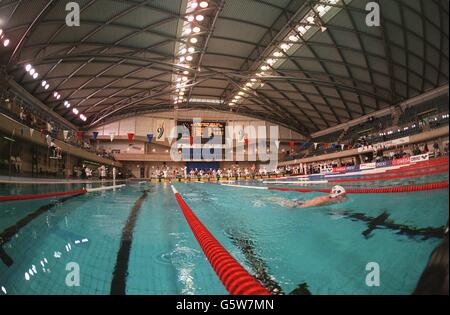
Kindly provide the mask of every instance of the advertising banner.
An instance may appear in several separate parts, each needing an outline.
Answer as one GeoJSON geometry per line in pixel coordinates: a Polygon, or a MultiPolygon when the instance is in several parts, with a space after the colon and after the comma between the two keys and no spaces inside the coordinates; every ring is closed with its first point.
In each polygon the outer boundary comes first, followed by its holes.
{"type": "Polygon", "coordinates": [[[408,137],[405,137],[388,141],[375,144],[374,145],[366,146],[358,148],[358,152],[361,153],[368,152],[372,152],[377,149],[382,148],[387,148],[395,146],[409,143],[410,139],[409,135],[408,137]]]}
{"type": "Polygon", "coordinates": [[[394,166],[401,165],[410,164],[410,157],[404,157],[406,158],[395,159],[392,161],[392,165],[394,166]]]}
{"type": "Polygon", "coordinates": [[[390,160],[385,160],[387,161],[377,162],[376,164],[376,168],[380,168],[392,166],[392,161],[390,160]]]}
{"type": "Polygon", "coordinates": [[[359,171],[360,167],[359,169],[359,165],[355,165],[353,166],[347,166],[346,168],[346,172],[348,172],[359,171]]]}
{"type": "Polygon", "coordinates": [[[376,163],[362,163],[364,164],[360,164],[359,168],[361,169],[359,170],[365,170],[372,169],[376,168],[376,163]]]}
{"type": "Polygon", "coordinates": [[[426,153],[424,154],[413,156],[410,157],[410,161],[411,163],[415,163],[424,161],[428,161],[429,159],[429,155],[430,154],[426,153]]]}
{"type": "Polygon", "coordinates": [[[333,168],[333,173],[339,173],[344,172],[346,171],[346,167],[344,166],[340,167],[337,167],[333,168]]]}

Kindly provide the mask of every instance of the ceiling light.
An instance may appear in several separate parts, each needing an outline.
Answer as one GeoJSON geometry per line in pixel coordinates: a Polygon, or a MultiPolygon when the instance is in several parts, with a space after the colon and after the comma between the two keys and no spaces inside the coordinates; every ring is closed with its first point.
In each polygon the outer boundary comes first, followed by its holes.
{"type": "Polygon", "coordinates": [[[271,58],[266,61],[269,65],[274,65],[272,64],[276,63],[277,59],[273,59],[271,58]]]}
{"type": "Polygon", "coordinates": [[[194,37],[190,39],[190,41],[193,45],[194,44],[198,42],[198,39],[194,37]]]}
{"type": "Polygon", "coordinates": [[[200,22],[204,20],[204,16],[202,15],[198,15],[194,18],[196,18],[196,20],[200,22]]]}
{"type": "Polygon", "coordinates": [[[10,41],[7,37],[6,39],[4,39],[3,43],[4,47],[7,47],[9,45],[10,41]]]}
{"type": "Polygon", "coordinates": [[[314,17],[313,16],[309,16],[307,19],[307,20],[309,23],[313,23],[314,21],[314,17]]]}
{"type": "Polygon", "coordinates": [[[240,95],[243,96],[245,93],[241,91],[237,93],[240,95]]]}
{"type": "Polygon", "coordinates": [[[289,40],[293,42],[297,42],[299,38],[297,36],[293,35],[291,35],[290,37],[289,35],[289,40]]]}
{"type": "Polygon", "coordinates": [[[327,30],[327,27],[323,26],[321,26],[321,31],[324,32],[327,30]]]}
{"type": "Polygon", "coordinates": [[[317,11],[319,12],[323,12],[325,9],[326,8],[322,5],[320,5],[317,7],[317,11]]]}
{"type": "Polygon", "coordinates": [[[277,51],[273,53],[273,56],[278,57],[282,57],[283,55],[281,52],[277,51]]]}
{"type": "Polygon", "coordinates": [[[3,33],[3,31],[4,30],[0,29],[0,37],[3,33]]]}
{"type": "Polygon", "coordinates": [[[197,26],[193,28],[193,32],[195,33],[199,33],[201,31],[200,27],[197,26]]]}
{"type": "Polygon", "coordinates": [[[207,1],[201,1],[199,5],[200,5],[201,8],[207,8],[209,4],[208,3],[207,1]]]}
{"type": "Polygon", "coordinates": [[[179,60],[181,61],[179,62],[184,62],[186,58],[183,56],[181,56],[179,60]]]}
{"type": "Polygon", "coordinates": [[[186,90],[183,86],[183,88],[181,88],[181,91],[185,91],[186,90]]]}
{"type": "Polygon", "coordinates": [[[255,78],[251,78],[250,82],[251,81],[252,82],[256,82],[257,80],[255,78]]]}
{"type": "Polygon", "coordinates": [[[187,51],[186,47],[185,49],[184,47],[180,52],[180,54],[185,54],[187,51]]]}
{"type": "Polygon", "coordinates": [[[45,86],[45,90],[47,90],[49,88],[49,84],[46,84],[45,86]]]}
{"type": "Polygon", "coordinates": [[[41,82],[42,87],[44,87],[48,84],[47,83],[45,80],[41,82]]]}
{"type": "Polygon", "coordinates": [[[195,48],[193,47],[189,47],[188,50],[189,53],[193,53],[195,50],[195,48]]]}
{"type": "Polygon", "coordinates": [[[188,77],[184,76],[182,77],[182,81],[187,81],[188,79],[188,77]]]}
{"type": "Polygon", "coordinates": [[[58,94],[56,97],[57,100],[59,100],[61,96],[61,95],[58,94]]]}
{"type": "Polygon", "coordinates": [[[234,97],[236,100],[237,98],[237,100],[242,98],[242,97],[238,95],[234,97]]]}
{"type": "Polygon", "coordinates": [[[78,115],[79,112],[77,108],[73,108],[72,111],[75,115],[78,115]]]}
{"type": "Polygon", "coordinates": [[[54,93],[53,93],[54,98],[55,97],[59,94],[55,91],[54,93]]]}
{"type": "Polygon", "coordinates": [[[67,107],[69,103],[67,100],[65,101],[64,102],[64,106],[66,106],[67,107]]]}
{"type": "Polygon", "coordinates": [[[189,71],[185,70],[187,71],[183,71],[183,74],[188,75],[189,73],[189,71]]]}
{"type": "Polygon", "coordinates": [[[33,69],[32,67],[31,70],[29,72],[30,75],[34,75],[35,71],[34,67],[33,69]]]}
{"type": "Polygon", "coordinates": [[[266,65],[264,65],[259,68],[264,71],[265,71],[269,69],[270,68],[266,65]]]}
{"type": "Polygon", "coordinates": [[[290,47],[290,45],[285,43],[284,43],[279,47],[284,50],[288,50],[290,47]]]}
{"type": "Polygon", "coordinates": [[[25,68],[28,73],[31,69],[33,67],[29,64],[28,63],[25,67],[25,68]]]}
{"type": "Polygon", "coordinates": [[[193,59],[193,57],[191,56],[187,56],[186,59],[188,61],[192,61],[193,59]]]}
{"type": "Polygon", "coordinates": [[[253,84],[249,82],[245,84],[247,85],[245,86],[251,87],[253,84]]]}
{"type": "Polygon", "coordinates": [[[192,31],[192,29],[190,28],[186,28],[184,31],[185,34],[190,34],[192,31]]]}
{"type": "Polygon", "coordinates": [[[179,95],[182,96],[186,93],[183,92],[180,92],[179,95]]]}
{"type": "Polygon", "coordinates": [[[198,5],[198,3],[196,2],[192,2],[191,4],[191,8],[194,9],[196,9],[198,5]]]}
{"type": "Polygon", "coordinates": [[[302,34],[304,34],[306,31],[305,27],[303,26],[299,26],[297,30],[302,34]]]}
{"type": "Polygon", "coordinates": [[[191,22],[194,20],[194,16],[190,15],[190,17],[189,15],[187,19],[190,23],[191,22]]]}
{"type": "Polygon", "coordinates": [[[36,79],[38,78],[38,74],[36,71],[33,75],[33,78],[36,79]]]}

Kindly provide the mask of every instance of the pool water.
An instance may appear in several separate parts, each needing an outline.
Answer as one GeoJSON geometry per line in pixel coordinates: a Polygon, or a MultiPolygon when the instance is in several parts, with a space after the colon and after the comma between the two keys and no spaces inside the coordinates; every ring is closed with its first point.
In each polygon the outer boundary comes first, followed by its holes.
{"type": "MultiPolygon", "coordinates": [[[[395,194],[349,195],[345,202],[329,206],[305,209],[283,207],[283,200],[308,199],[321,194],[255,190],[204,183],[177,183],[173,184],[193,211],[216,238],[246,269],[274,293],[289,294],[300,286],[308,289],[311,294],[410,294],[414,289],[432,250],[441,242],[441,237],[403,233],[391,226],[401,226],[413,230],[428,228],[441,229],[448,221],[448,190],[440,190],[395,194]],[[366,264],[376,262],[380,268],[380,286],[366,286],[366,264]],[[380,225],[371,227],[370,221],[385,216],[380,225]]],[[[124,286],[126,294],[227,294],[208,262],[189,228],[168,184],[131,184],[122,189],[94,193],[68,198],[64,202],[48,199],[0,203],[0,231],[3,235],[20,221],[39,209],[43,212],[22,226],[5,241],[0,240],[4,253],[12,262],[9,267],[0,259],[0,294],[111,294],[113,279],[124,286]],[[136,213],[129,255],[123,255],[123,233],[134,206],[140,198],[144,201],[136,213]],[[79,285],[73,285],[73,266],[79,266],[79,285]],[[117,275],[117,266],[126,266],[126,275],[117,275]]],[[[18,188],[2,185],[2,195],[13,192],[18,188]]],[[[22,189],[42,192],[40,187],[22,189]]],[[[64,185],[51,189],[68,190],[64,185]]],[[[251,185],[262,185],[258,180],[251,185]]]]}

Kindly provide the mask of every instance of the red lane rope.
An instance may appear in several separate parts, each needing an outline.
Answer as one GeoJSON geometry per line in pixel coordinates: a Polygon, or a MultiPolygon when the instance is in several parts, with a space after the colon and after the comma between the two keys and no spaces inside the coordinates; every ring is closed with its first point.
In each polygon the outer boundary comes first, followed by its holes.
{"type": "Polygon", "coordinates": [[[27,194],[8,196],[0,196],[0,202],[9,201],[26,200],[35,199],[39,199],[55,197],[61,196],[72,195],[77,195],[87,193],[87,189],[79,189],[77,190],[68,191],[62,192],[47,193],[37,194],[27,194]]]}
{"type": "MultiPolygon", "coordinates": [[[[449,185],[448,181],[444,181],[440,182],[436,182],[417,185],[411,185],[395,187],[369,188],[371,189],[346,189],[347,193],[359,194],[380,193],[402,193],[407,192],[422,191],[440,189],[448,188],[449,185]]],[[[312,192],[316,192],[329,193],[331,189],[319,189],[297,188],[286,188],[272,187],[268,187],[268,190],[287,191],[304,192],[302,193],[312,192]]]]}
{"type": "Polygon", "coordinates": [[[201,222],[196,216],[185,202],[179,193],[173,187],[175,195],[177,201],[193,233],[214,270],[229,293],[233,295],[270,295],[269,291],[260,284],[253,276],[248,273],[214,237],[201,222]]]}
{"type": "Polygon", "coordinates": [[[340,179],[328,180],[329,183],[335,183],[352,182],[373,181],[387,180],[405,178],[417,177],[430,175],[439,173],[448,172],[448,166],[447,168],[430,171],[411,174],[398,175],[386,176],[373,177],[355,178],[340,179]]]}

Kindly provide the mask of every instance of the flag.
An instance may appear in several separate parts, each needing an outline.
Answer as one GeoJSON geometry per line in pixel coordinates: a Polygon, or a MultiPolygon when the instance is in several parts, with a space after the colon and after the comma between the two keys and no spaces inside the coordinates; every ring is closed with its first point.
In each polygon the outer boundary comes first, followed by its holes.
{"type": "Polygon", "coordinates": [[[128,139],[130,141],[132,141],[134,137],[134,133],[127,133],[128,139]]]}
{"type": "Polygon", "coordinates": [[[84,136],[84,132],[82,131],[77,131],[77,138],[80,139],[84,136]]]}
{"type": "Polygon", "coordinates": [[[112,142],[114,139],[114,135],[115,137],[114,133],[110,133],[110,141],[112,142]]]}
{"type": "Polygon", "coordinates": [[[344,144],[341,144],[341,150],[344,150],[345,146],[344,144]]]}
{"type": "Polygon", "coordinates": [[[97,139],[97,137],[99,133],[100,132],[94,131],[92,135],[93,135],[93,140],[96,141],[97,139]]]}
{"type": "Polygon", "coordinates": [[[317,148],[318,143],[314,143],[314,145],[315,151],[317,148]]]}
{"type": "Polygon", "coordinates": [[[288,142],[290,147],[291,151],[294,151],[295,143],[294,141],[290,141],[288,142]]]}
{"type": "Polygon", "coordinates": [[[153,138],[153,134],[152,133],[148,133],[150,134],[147,134],[147,138],[149,143],[151,143],[153,138]]]}
{"type": "Polygon", "coordinates": [[[69,131],[67,130],[63,130],[64,141],[65,140],[69,139],[68,138],[69,131]]]}
{"type": "Polygon", "coordinates": [[[30,128],[30,137],[32,137],[34,132],[34,129],[30,128]]]}

